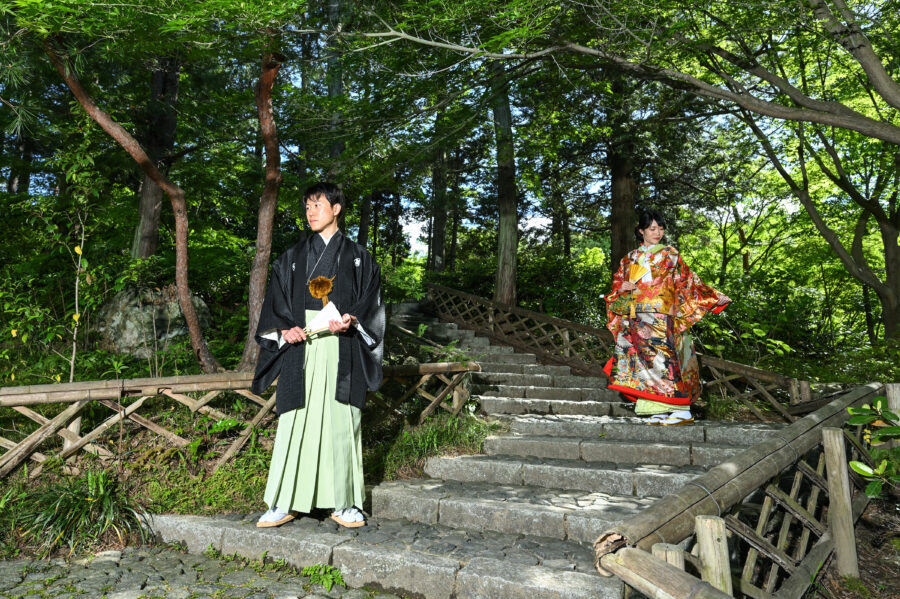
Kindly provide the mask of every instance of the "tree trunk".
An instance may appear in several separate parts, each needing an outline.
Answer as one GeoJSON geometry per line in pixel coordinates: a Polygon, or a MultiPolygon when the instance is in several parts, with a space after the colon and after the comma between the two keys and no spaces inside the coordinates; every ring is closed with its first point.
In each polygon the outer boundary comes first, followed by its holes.
{"type": "MultiPolygon", "coordinates": [[[[342,67],[340,57],[337,48],[339,37],[335,35],[330,38],[327,62],[327,88],[329,100],[335,105],[343,94],[342,67]]],[[[333,111],[330,126],[331,141],[329,145],[329,155],[331,159],[328,174],[329,180],[335,180],[341,171],[338,164],[338,160],[343,152],[345,145],[340,136],[340,132],[342,120],[342,113],[338,110],[333,111]]],[[[331,32],[335,32],[340,28],[342,12],[341,0],[328,0],[328,17],[331,32]]]]}
{"type": "Polygon", "coordinates": [[[29,137],[22,135],[15,144],[10,167],[10,172],[7,182],[7,192],[11,194],[21,193],[26,194],[29,192],[33,157],[33,143],[29,137]]]}
{"type": "Polygon", "coordinates": [[[384,194],[378,190],[372,193],[372,202],[371,204],[372,220],[371,234],[372,242],[371,254],[376,263],[378,260],[377,254],[379,238],[379,215],[383,204],[384,194]]]}
{"type": "Polygon", "coordinates": [[[610,266],[613,273],[617,270],[621,260],[636,244],[634,230],[637,223],[637,216],[635,208],[635,199],[637,184],[635,179],[633,162],[627,151],[623,153],[619,147],[611,147],[607,155],[607,163],[610,170],[611,182],[611,210],[610,215],[611,237],[611,245],[610,266]]]}
{"type": "Polygon", "coordinates": [[[265,181],[258,212],[256,252],[251,269],[248,290],[248,332],[238,370],[249,371],[255,368],[259,352],[259,347],[255,339],[255,334],[265,293],[272,242],[273,227],[282,177],[280,164],[281,159],[277,131],[272,104],[272,92],[283,58],[270,51],[263,55],[260,78],[256,86],[255,95],[261,134],[264,144],[266,160],[265,169],[265,181]]]}
{"type": "Polygon", "coordinates": [[[209,350],[191,299],[191,295],[188,283],[188,221],[184,190],[166,178],[159,170],[135,138],[131,135],[105,112],[99,108],[81,84],[73,69],[60,58],[48,43],[45,43],[45,50],[54,66],[77,100],[90,117],[132,157],[142,169],[147,174],[160,186],[170,199],[175,217],[176,254],[175,275],[179,303],[189,331],[193,350],[204,372],[210,373],[220,371],[221,367],[209,350]]]}
{"type": "MultiPolygon", "coordinates": [[[[432,216],[431,239],[431,269],[436,272],[442,272],[445,266],[446,229],[447,221],[447,154],[446,150],[441,142],[437,142],[432,170],[432,216]]],[[[435,138],[439,137],[439,124],[444,114],[439,111],[435,123],[435,138]]]]}
{"type": "Polygon", "coordinates": [[[885,339],[900,339],[900,245],[898,245],[898,239],[900,232],[895,224],[897,218],[890,220],[879,219],[878,223],[885,251],[885,284],[879,294],[882,306],[882,317],[885,339]]]}
{"type": "Polygon", "coordinates": [[[875,328],[875,321],[872,309],[872,305],[869,293],[869,286],[862,282],[862,300],[863,304],[867,335],[870,345],[874,347],[877,343],[877,336],[875,328]]]}
{"type": "MultiPolygon", "coordinates": [[[[402,223],[403,210],[402,209],[401,195],[397,190],[393,194],[393,201],[391,205],[391,212],[389,221],[390,227],[391,265],[395,267],[400,263],[398,251],[404,239],[404,235],[402,223]]],[[[394,189],[400,189],[399,184],[394,189]]]]}
{"type": "MultiPolygon", "coordinates": [[[[152,72],[145,147],[149,157],[161,171],[167,174],[168,170],[164,165],[163,159],[174,147],[177,124],[177,105],[181,64],[175,58],[162,58],[152,72]]],[[[158,247],[159,229],[163,191],[146,172],[141,183],[139,209],[139,218],[131,250],[132,259],[146,258],[155,254],[158,247]]]]}
{"type": "Polygon", "coordinates": [[[497,269],[495,284],[494,300],[511,305],[516,305],[517,251],[518,233],[516,177],[514,148],[508,84],[503,65],[496,61],[490,63],[493,122],[496,140],[498,208],[499,217],[498,236],[497,269]]]}
{"type": "Polygon", "coordinates": [[[372,194],[366,194],[361,200],[360,207],[359,226],[357,238],[357,243],[364,247],[366,247],[368,243],[370,223],[371,219],[372,194]]]}
{"type": "Polygon", "coordinates": [[[131,259],[138,259],[147,258],[155,254],[158,248],[159,230],[163,191],[148,175],[144,173],[139,195],[139,221],[136,228],[131,250],[131,259]]]}
{"type": "Polygon", "coordinates": [[[454,153],[452,160],[453,181],[450,194],[450,200],[452,208],[451,240],[448,255],[447,266],[450,271],[455,270],[458,245],[458,237],[461,215],[461,209],[463,205],[463,199],[460,193],[461,161],[458,153],[454,153]]]}

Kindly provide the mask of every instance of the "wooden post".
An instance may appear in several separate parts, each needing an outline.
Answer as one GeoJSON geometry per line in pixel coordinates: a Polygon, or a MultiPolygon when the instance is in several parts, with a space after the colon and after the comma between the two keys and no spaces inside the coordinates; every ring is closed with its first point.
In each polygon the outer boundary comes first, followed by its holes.
{"type": "Polygon", "coordinates": [[[801,402],[800,389],[800,384],[797,378],[791,378],[789,382],[789,387],[790,405],[796,405],[801,402]]]}
{"type": "Polygon", "coordinates": [[[561,335],[563,342],[563,354],[565,358],[571,357],[570,340],[570,335],[568,329],[562,329],[561,335]]]}
{"type": "Polygon", "coordinates": [[[835,550],[838,575],[859,577],[854,524],[851,508],[851,499],[847,457],[843,432],[841,428],[825,427],[821,430],[825,454],[829,495],[828,520],[829,528],[835,543],[835,550]]]}
{"type": "Polygon", "coordinates": [[[812,401],[812,395],[810,382],[805,380],[800,382],[800,399],[802,403],[812,401]]]}
{"type": "MultiPolygon", "coordinates": [[[[887,405],[887,409],[895,414],[900,415],[900,383],[889,383],[885,385],[887,405]]],[[[894,440],[885,444],[885,448],[888,449],[900,447],[900,440],[894,440]]]]}
{"type": "Polygon", "coordinates": [[[714,587],[727,594],[733,596],[733,591],[725,524],[722,518],[714,516],[697,515],[695,519],[695,529],[699,551],[699,555],[702,565],[701,571],[702,579],[714,587]]]}
{"type": "Polygon", "coordinates": [[[682,570],[685,570],[685,561],[683,549],[677,545],[662,543],[657,543],[652,546],[651,551],[652,555],[682,570]]]}

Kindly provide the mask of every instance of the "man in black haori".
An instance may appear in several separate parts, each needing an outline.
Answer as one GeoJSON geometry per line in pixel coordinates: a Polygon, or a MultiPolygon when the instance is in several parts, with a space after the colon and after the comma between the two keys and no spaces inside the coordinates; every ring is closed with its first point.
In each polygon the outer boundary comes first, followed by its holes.
{"type": "Polygon", "coordinates": [[[269,510],[258,520],[258,527],[279,526],[314,508],[334,509],[331,518],[347,528],[366,524],[360,509],[364,496],[360,419],[367,391],[379,388],[382,378],[382,345],[385,323],[380,284],[380,268],[365,248],[350,240],[338,230],[338,216],[344,207],[343,192],[333,183],[319,183],[309,188],[304,195],[306,218],[313,233],[275,259],[256,334],[261,351],[251,389],[259,394],[277,379],[276,411],[279,419],[265,495],[269,510]]]}

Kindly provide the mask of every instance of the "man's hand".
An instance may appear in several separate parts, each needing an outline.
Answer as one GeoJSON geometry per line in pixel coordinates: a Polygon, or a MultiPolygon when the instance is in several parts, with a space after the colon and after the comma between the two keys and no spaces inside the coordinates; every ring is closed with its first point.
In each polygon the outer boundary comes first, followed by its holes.
{"type": "Polygon", "coordinates": [[[280,331],[283,339],[289,343],[294,343],[303,342],[306,340],[307,336],[304,330],[300,327],[296,326],[290,329],[283,329],[280,331]]]}
{"type": "Polygon", "coordinates": [[[342,315],[341,320],[333,320],[329,321],[329,330],[333,333],[346,332],[352,324],[356,324],[357,318],[346,313],[342,315]]]}

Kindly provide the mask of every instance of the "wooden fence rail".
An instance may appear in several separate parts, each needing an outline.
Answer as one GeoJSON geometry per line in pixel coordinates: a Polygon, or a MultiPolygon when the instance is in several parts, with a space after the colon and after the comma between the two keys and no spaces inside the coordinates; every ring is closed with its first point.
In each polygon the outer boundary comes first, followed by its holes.
{"type": "MultiPolygon", "coordinates": [[[[850,417],[846,408],[868,402],[885,387],[876,383],[856,388],[782,430],[772,437],[712,469],[638,515],[601,534],[595,543],[597,569],[603,574],[615,574],[649,596],[664,596],[675,589],[663,559],[647,554],[668,555],[675,543],[689,544],[695,529],[697,516],[719,516],[731,535],[744,562],[723,565],[732,573],[734,595],[760,599],[800,599],[811,584],[816,571],[838,543],[854,543],[854,539],[836,538],[834,524],[837,513],[855,521],[868,503],[864,493],[858,490],[849,502],[836,500],[829,491],[834,474],[826,473],[825,456],[829,449],[823,442],[823,429],[843,426],[850,417]]],[[[843,439],[851,459],[872,462],[860,438],[861,427],[845,429],[843,439]]],[[[695,550],[676,557],[699,573],[708,570],[695,550]]],[[[694,582],[700,596],[719,597],[723,594],[694,582]]],[[[900,392],[900,385],[889,385],[894,393],[900,392]]],[[[857,487],[864,487],[864,481],[857,480],[857,487]]],[[[847,466],[844,460],[842,473],[846,474],[847,466]]]]}
{"type": "MultiPolygon", "coordinates": [[[[431,307],[442,320],[453,322],[523,351],[534,353],[543,362],[569,366],[576,374],[606,378],[603,367],[613,353],[614,339],[609,331],[569,321],[526,309],[497,302],[438,285],[428,284],[427,297],[431,307]]],[[[698,354],[704,384],[708,393],[719,393],[727,400],[739,402],[762,420],[768,420],[750,400],[756,398],[766,401],[781,418],[792,423],[798,416],[822,405],[813,403],[808,382],[716,357],[698,354]]]]}
{"type": "MultiPolygon", "coordinates": [[[[39,476],[47,459],[70,460],[79,452],[91,454],[102,460],[114,459],[114,454],[100,443],[101,438],[117,425],[126,421],[162,437],[167,444],[180,448],[187,446],[190,442],[146,415],[136,413],[152,398],[162,396],[170,398],[193,413],[200,413],[217,420],[233,419],[243,425],[241,433],[226,449],[215,465],[215,470],[230,460],[245,446],[253,431],[273,415],[277,388],[273,387],[268,398],[250,392],[253,373],[230,372],[206,375],[90,381],[66,384],[0,387],[0,409],[7,408],[37,424],[38,428],[17,442],[0,436],[0,448],[6,450],[0,457],[0,480],[30,459],[38,465],[29,472],[32,477],[39,476]],[[66,427],[90,405],[101,406],[112,414],[84,435],[77,434],[66,427]],[[241,395],[258,408],[249,420],[227,412],[222,400],[226,391],[241,395]],[[37,450],[55,436],[67,442],[51,456],[37,450]],[[34,411],[32,406],[65,405],[57,416],[48,418],[34,411]]],[[[384,367],[384,381],[399,381],[405,389],[398,400],[389,401],[370,393],[370,401],[398,414],[400,405],[417,395],[430,402],[418,417],[420,423],[439,407],[457,415],[467,399],[463,382],[468,373],[481,369],[475,362],[445,362],[389,366],[384,367]]]]}

